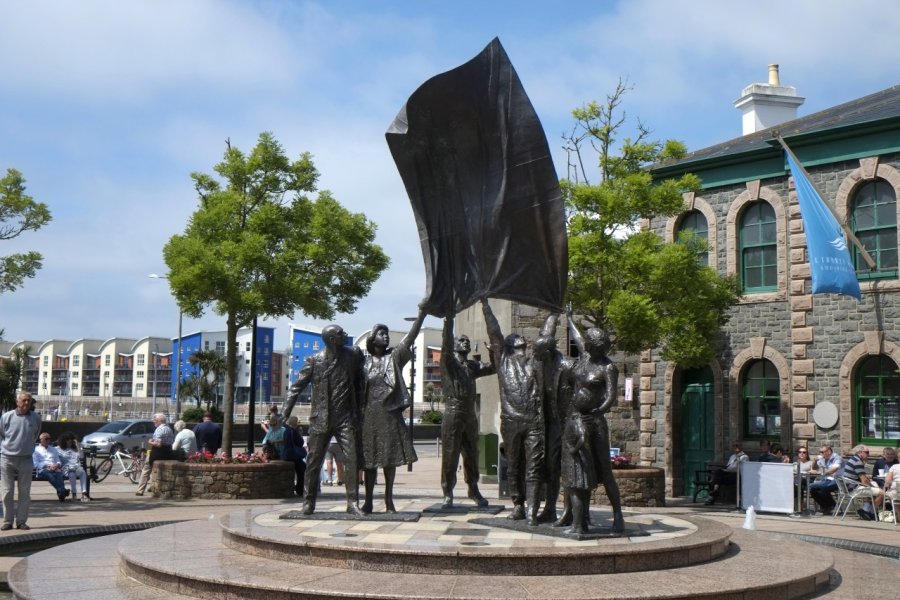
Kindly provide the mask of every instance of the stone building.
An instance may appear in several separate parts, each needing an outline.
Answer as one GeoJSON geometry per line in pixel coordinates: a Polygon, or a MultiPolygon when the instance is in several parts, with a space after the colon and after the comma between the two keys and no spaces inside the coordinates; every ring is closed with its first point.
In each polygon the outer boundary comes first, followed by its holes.
{"type": "Polygon", "coordinates": [[[752,84],[734,105],[744,111],[744,136],[694,152],[677,162],[656,166],[651,172],[658,180],[691,172],[703,179],[702,191],[684,196],[684,211],[674,218],[650,220],[642,224],[671,242],[688,229],[708,240],[709,253],[701,258],[719,273],[737,276],[743,294],[723,331],[720,358],[702,369],[686,369],[660,359],[654,350],[640,356],[640,462],[666,469],[668,494],[690,493],[692,472],[729,451],[731,440],[740,440],[751,454],[764,438],[790,449],[809,444],[813,453],[825,442],[844,455],[858,442],[870,445],[873,458],[900,440],[900,280],[898,276],[898,196],[900,192],[900,85],[800,118],[793,117],[802,99],[778,82],[777,66],[769,84],[752,84]],[[792,178],[774,132],[781,135],[806,168],[814,185],[859,239],[877,263],[871,271],[854,248],[850,247],[862,291],[862,300],[830,294],[812,295],[806,240],[792,178]],[[754,103],[766,104],[767,109],[754,111],[754,103]]]}

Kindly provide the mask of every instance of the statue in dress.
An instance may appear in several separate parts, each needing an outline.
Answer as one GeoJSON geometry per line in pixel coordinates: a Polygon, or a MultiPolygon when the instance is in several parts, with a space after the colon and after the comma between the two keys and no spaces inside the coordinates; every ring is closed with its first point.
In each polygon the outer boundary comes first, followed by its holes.
{"type": "Polygon", "coordinates": [[[608,426],[604,414],[610,409],[616,398],[618,371],[606,355],[611,346],[607,332],[591,327],[582,338],[570,311],[567,315],[570,333],[579,351],[579,357],[572,369],[574,390],[571,406],[563,434],[562,484],[565,488],[571,508],[555,523],[560,526],[570,524],[572,533],[587,533],[589,526],[589,504],[591,491],[602,482],[613,510],[613,532],[625,531],[618,486],[613,474],[610,455],[608,426]]]}
{"type": "Polygon", "coordinates": [[[393,349],[389,348],[390,340],[387,325],[376,324],[367,337],[366,344],[368,355],[365,360],[365,375],[366,387],[362,431],[362,466],[364,473],[365,499],[362,508],[364,514],[372,513],[373,506],[373,494],[378,468],[382,468],[384,476],[386,513],[396,513],[393,501],[393,488],[397,466],[411,464],[417,460],[411,433],[403,415],[405,409],[413,405],[401,371],[412,357],[412,347],[426,315],[425,311],[420,311],[416,320],[402,341],[393,349]]]}

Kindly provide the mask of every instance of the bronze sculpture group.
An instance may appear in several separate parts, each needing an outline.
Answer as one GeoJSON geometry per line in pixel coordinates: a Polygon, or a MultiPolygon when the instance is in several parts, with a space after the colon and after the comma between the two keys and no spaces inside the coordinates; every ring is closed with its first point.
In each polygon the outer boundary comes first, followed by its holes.
{"type": "MultiPolygon", "coordinates": [[[[468,359],[471,348],[468,336],[453,337],[453,318],[445,318],[440,365],[447,407],[441,431],[442,459],[441,468],[442,508],[453,508],[457,469],[461,457],[469,497],[479,508],[489,504],[478,489],[478,412],[475,379],[497,373],[501,404],[501,435],[508,459],[512,508],[509,519],[571,527],[570,532],[581,534],[588,532],[590,492],[602,482],[613,509],[613,531],[625,530],[618,489],[611,467],[608,429],[604,415],[616,400],[617,370],[607,356],[610,345],[608,334],[592,327],[582,336],[570,312],[567,316],[569,331],[580,353],[577,361],[566,358],[557,348],[555,333],[558,316],[551,314],[528,356],[526,339],[517,334],[504,336],[487,300],[481,302],[490,344],[491,365],[468,359]],[[558,519],[556,506],[560,488],[564,490],[564,512],[558,519]]],[[[391,349],[388,328],[378,323],[366,338],[367,356],[355,347],[344,346],[346,335],[337,324],[323,329],[324,349],[308,358],[283,407],[284,417],[289,416],[302,390],[313,383],[304,515],[315,512],[319,473],[329,441],[334,436],[345,455],[346,512],[360,516],[372,513],[376,471],[383,468],[386,512],[396,513],[392,492],[397,467],[417,461],[411,435],[402,413],[412,404],[401,370],[412,357],[411,347],[426,315],[422,310],[408,333],[396,347],[391,349]],[[365,499],[359,507],[357,472],[364,473],[365,499]]]]}
{"type": "Polygon", "coordinates": [[[426,291],[415,325],[392,351],[386,325],[375,325],[366,341],[368,355],[344,345],[343,329],[333,324],[322,330],[326,348],[307,359],[282,411],[286,419],[305,386],[313,384],[304,514],[314,513],[319,470],[330,438],[334,435],[346,457],[345,474],[348,514],[361,515],[372,513],[374,481],[379,467],[384,471],[386,512],[394,512],[393,485],[397,467],[417,460],[403,412],[411,403],[401,373],[426,314],[444,319],[440,365],[445,411],[441,432],[441,469],[442,509],[454,509],[454,494],[460,457],[469,498],[480,508],[489,504],[479,491],[477,378],[497,374],[500,395],[500,429],[507,458],[513,509],[508,518],[533,526],[548,522],[580,534],[589,530],[589,493],[602,481],[613,508],[613,530],[624,531],[617,484],[612,474],[605,414],[616,398],[617,371],[607,357],[609,339],[605,332],[590,328],[583,338],[569,313],[566,321],[581,356],[572,362],[556,348],[556,325],[565,294],[568,269],[565,205],[541,123],[502,45],[496,37],[481,53],[463,65],[429,79],[409,97],[385,135],[408,194],[419,231],[426,273],[426,291]],[[487,298],[505,298],[551,311],[529,355],[525,338],[517,334],[504,335],[487,298]],[[472,346],[467,336],[452,337],[455,314],[481,301],[490,347],[490,365],[468,358],[472,346]],[[365,501],[358,507],[358,470],[364,473],[365,501]],[[558,519],[556,508],[560,487],[564,488],[564,512],[558,519]]]}

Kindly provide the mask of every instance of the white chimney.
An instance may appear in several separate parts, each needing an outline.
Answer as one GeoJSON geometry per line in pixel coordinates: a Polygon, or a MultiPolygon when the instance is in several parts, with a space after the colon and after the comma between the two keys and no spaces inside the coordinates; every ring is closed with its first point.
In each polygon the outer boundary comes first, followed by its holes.
{"type": "Polygon", "coordinates": [[[797,118],[797,109],[806,99],[797,95],[794,87],[780,85],[779,68],[777,64],[772,64],[768,66],[769,72],[768,83],[755,83],[748,86],[743,89],[741,98],[735,101],[734,106],[742,111],[742,135],[753,133],[797,118]]]}

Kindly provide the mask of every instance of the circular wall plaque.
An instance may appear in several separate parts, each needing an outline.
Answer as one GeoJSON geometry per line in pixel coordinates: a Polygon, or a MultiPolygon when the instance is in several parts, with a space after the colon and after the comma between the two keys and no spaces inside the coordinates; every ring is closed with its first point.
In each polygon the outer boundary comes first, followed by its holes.
{"type": "Polygon", "coordinates": [[[835,426],[838,422],[839,414],[837,406],[833,403],[829,401],[824,401],[817,404],[813,412],[813,418],[816,425],[821,428],[825,429],[829,429],[835,426]]]}

